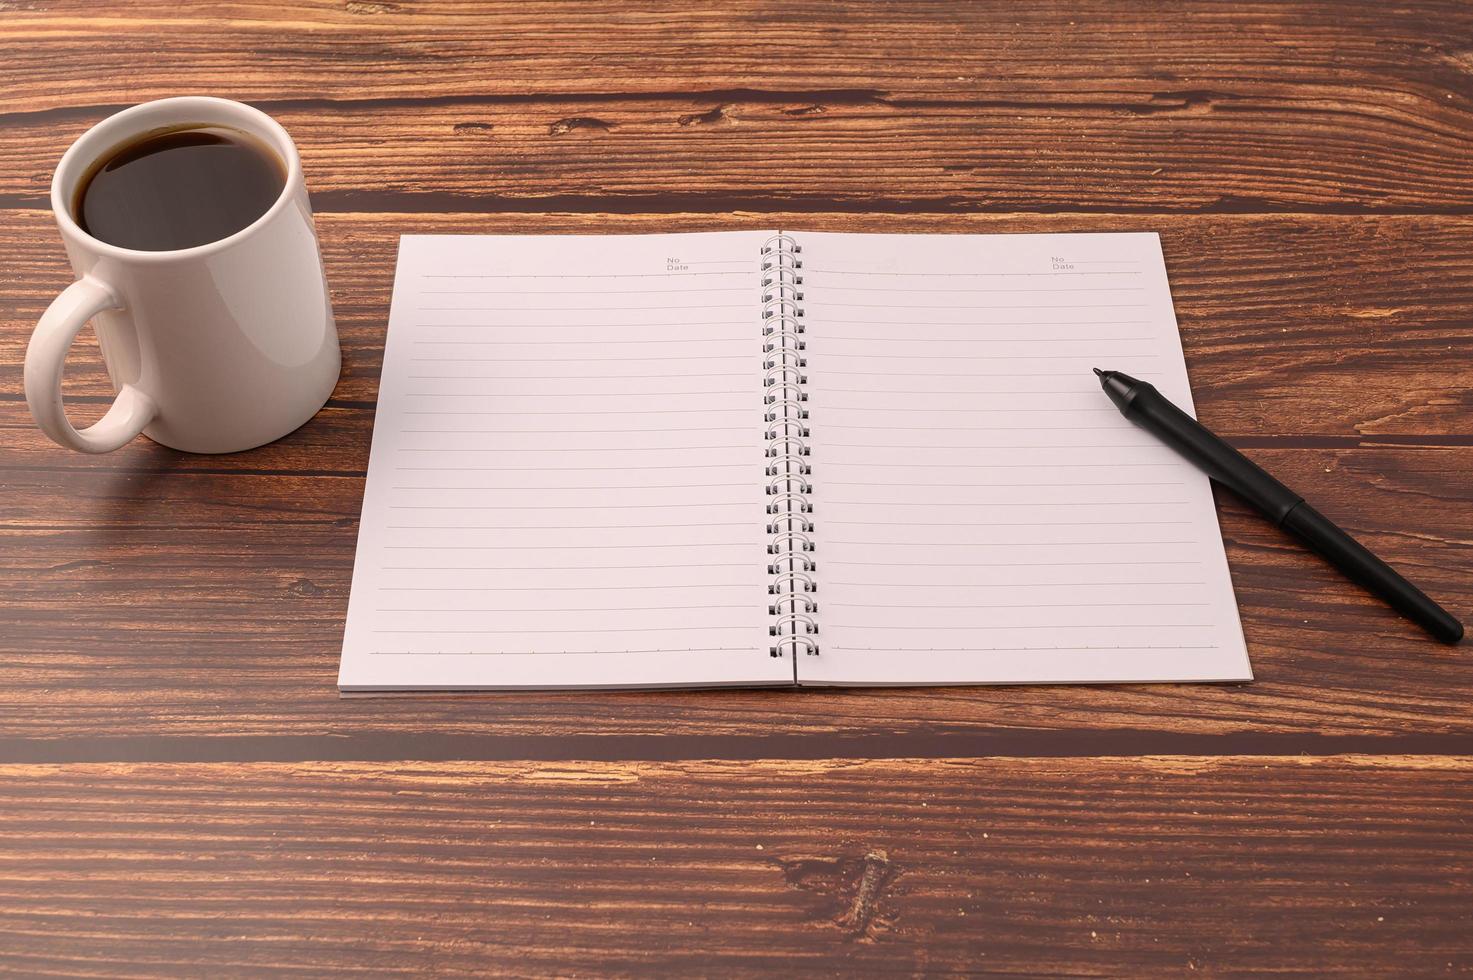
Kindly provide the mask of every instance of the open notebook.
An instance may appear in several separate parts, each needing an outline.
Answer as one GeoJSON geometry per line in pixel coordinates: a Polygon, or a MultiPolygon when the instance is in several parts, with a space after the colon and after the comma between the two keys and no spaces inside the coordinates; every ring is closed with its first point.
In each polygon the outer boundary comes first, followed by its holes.
{"type": "Polygon", "coordinates": [[[1148,380],[1189,411],[1191,398],[1159,242],[1154,234],[941,236],[742,232],[604,237],[403,237],[401,244],[341,665],[343,692],[433,689],[1246,680],[1251,676],[1207,479],[1118,415],[1090,370],[1096,365],[1148,380]]]}

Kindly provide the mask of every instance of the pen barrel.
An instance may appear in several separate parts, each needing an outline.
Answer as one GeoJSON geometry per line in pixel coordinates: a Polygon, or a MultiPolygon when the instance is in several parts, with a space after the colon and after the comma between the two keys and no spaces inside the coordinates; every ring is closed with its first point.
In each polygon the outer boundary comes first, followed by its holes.
{"type": "Polygon", "coordinates": [[[1446,643],[1457,643],[1463,636],[1462,624],[1375,555],[1309,505],[1301,501],[1282,521],[1281,526],[1298,537],[1352,580],[1385,601],[1397,611],[1419,625],[1434,637],[1446,643]]]}
{"type": "Polygon", "coordinates": [[[1124,414],[1203,470],[1208,476],[1232,490],[1278,524],[1302,499],[1242,454],[1207,429],[1163,396],[1151,385],[1139,384],[1123,407],[1124,414]]]}
{"type": "Polygon", "coordinates": [[[1296,536],[1358,584],[1379,597],[1436,638],[1447,643],[1459,643],[1464,631],[1460,622],[1350,536],[1321,515],[1294,493],[1165,398],[1151,385],[1117,372],[1096,371],[1106,393],[1126,417],[1151,433],[1218,482],[1232,490],[1280,526],[1296,536]]]}

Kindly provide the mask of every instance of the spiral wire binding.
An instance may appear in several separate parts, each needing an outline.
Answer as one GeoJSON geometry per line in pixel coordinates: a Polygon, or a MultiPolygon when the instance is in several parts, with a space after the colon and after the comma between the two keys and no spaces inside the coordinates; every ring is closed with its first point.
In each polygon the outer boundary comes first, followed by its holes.
{"type": "Polygon", "coordinates": [[[790,236],[781,232],[768,239],[761,248],[764,388],[767,494],[769,572],[773,577],[768,590],[773,597],[769,605],[772,658],[802,651],[811,656],[819,654],[814,551],[811,468],[809,461],[804,337],[801,246],[790,236]]]}

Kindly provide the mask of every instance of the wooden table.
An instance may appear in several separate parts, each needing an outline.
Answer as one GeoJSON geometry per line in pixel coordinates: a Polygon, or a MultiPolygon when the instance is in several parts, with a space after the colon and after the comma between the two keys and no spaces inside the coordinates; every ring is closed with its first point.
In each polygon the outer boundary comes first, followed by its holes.
{"type": "MultiPolygon", "coordinates": [[[[1464,3],[750,3],[637,9],[619,4],[292,0],[0,1],[0,818],[0,970],[24,974],[505,972],[515,974],[1190,973],[1435,974],[1473,971],[1473,670],[1467,650],[1438,647],[1227,498],[1220,512],[1257,682],[1248,685],[700,693],[545,693],[340,701],[334,686],[398,235],[417,232],[626,232],[767,227],[940,232],[1159,230],[1201,415],[1466,618],[1473,608],[1473,9],[1464,3]],[[54,448],[30,425],[19,372],[31,324],[69,276],[45,197],[52,166],[76,134],[125,104],[186,92],[251,101],[282,120],[301,146],[345,350],[342,384],[318,419],[282,442],[234,457],[187,457],[146,442],[94,459],[54,448]]],[[[94,350],[79,351],[67,383],[76,417],[95,417],[111,392],[94,350]]]]}

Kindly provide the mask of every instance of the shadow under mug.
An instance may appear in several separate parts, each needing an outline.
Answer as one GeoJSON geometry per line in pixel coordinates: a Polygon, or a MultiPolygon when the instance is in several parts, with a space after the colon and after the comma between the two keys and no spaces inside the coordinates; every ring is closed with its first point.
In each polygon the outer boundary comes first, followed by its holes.
{"type": "Polygon", "coordinates": [[[59,445],[88,453],[112,452],[141,432],[165,446],[198,454],[247,450],[283,437],[313,417],[327,401],[340,374],[340,350],[300,160],[291,138],[273,118],[250,106],[219,98],[179,96],[134,106],[103,120],[80,137],[62,157],[52,181],[51,204],[77,280],[54,299],[34,330],[26,355],[24,381],[27,402],[39,427],[59,445]],[[287,174],[282,192],[266,212],[242,230],[212,243],[171,251],[141,251],[114,246],[84,232],[72,215],[72,202],[90,167],[119,147],[154,132],[192,126],[221,126],[254,136],[277,154],[287,174]],[[105,416],[80,431],[66,419],[61,390],[64,361],[72,341],[91,319],[116,396],[105,416]]]}

